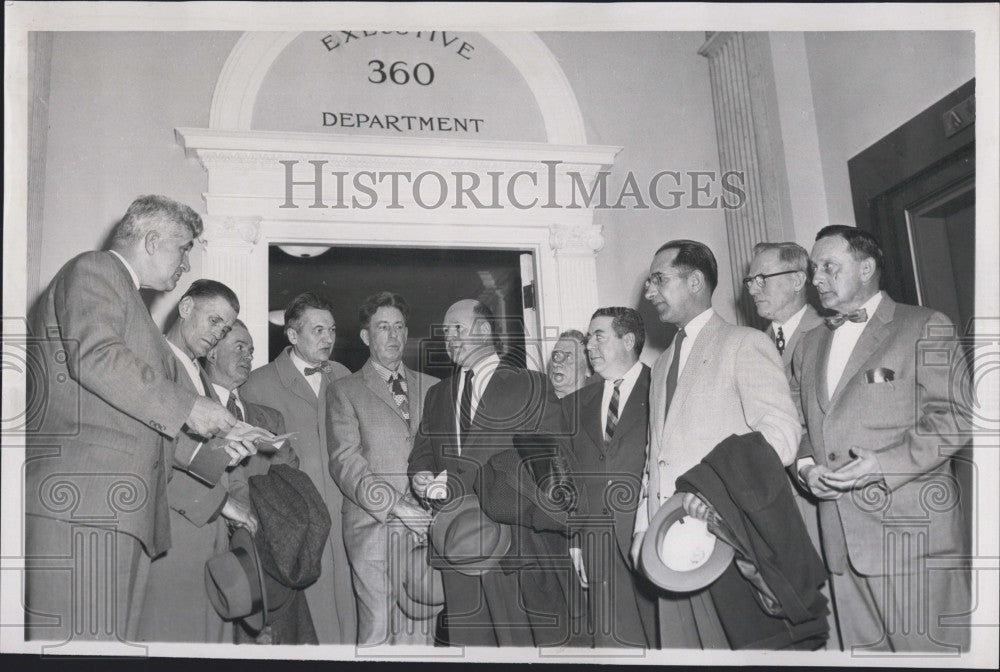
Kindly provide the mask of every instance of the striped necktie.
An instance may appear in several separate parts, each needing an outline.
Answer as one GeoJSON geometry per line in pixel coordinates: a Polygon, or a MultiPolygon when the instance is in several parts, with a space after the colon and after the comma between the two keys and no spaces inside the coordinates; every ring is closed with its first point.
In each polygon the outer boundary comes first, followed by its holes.
{"type": "Polygon", "coordinates": [[[605,432],[605,439],[606,443],[610,443],[614,435],[618,422],[619,416],[620,390],[620,386],[623,381],[621,378],[614,381],[614,388],[608,408],[605,432]]]}
{"type": "Polygon", "coordinates": [[[245,419],[237,403],[237,396],[234,389],[229,396],[226,407],[229,412],[241,422],[245,419]]]}

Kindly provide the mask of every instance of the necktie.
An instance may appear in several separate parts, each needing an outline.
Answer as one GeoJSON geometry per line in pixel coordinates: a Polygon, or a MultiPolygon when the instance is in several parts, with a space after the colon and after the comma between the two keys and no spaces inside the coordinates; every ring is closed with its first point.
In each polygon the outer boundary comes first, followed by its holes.
{"type": "Polygon", "coordinates": [[[614,381],[614,389],[609,404],[606,422],[606,427],[605,431],[606,437],[605,441],[609,443],[612,439],[617,425],[620,399],[620,385],[624,379],[618,379],[614,381]]]}
{"type": "Polygon", "coordinates": [[[410,420],[407,392],[405,388],[400,374],[396,371],[392,376],[389,382],[392,395],[397,406],[401,411],[406,420],[410,420]]]}
{"type": "Polygon", "coordinates": [[[304,375],[307,376],[322,372],[322,373],[327,374],[332,371],[332,364],[328,359],[316,367],[305,367],[304,371],[304,375]]]}
{"type": "Polygon", "coordinates": [[[682,344],[686,336],[684,329],[680,328],[675,336],[673,347],[674,349],[670,368],[668,372],[666,384],[665,415],[669,410],[672,399],[676,389],[679,369],[680,355],[682,344]]]}
{"type": "Polygon", "coordinates": [[[472,421],[472,413],[471,406],[473,387],[472,382],[474,374],[472,368],[466,370],[464,377],[464,383],[459,408],[459,419],[462,444],[471,427],[472,421]]]}
{"type": "Polygon", "coordinates": [[[864,307],[848,313],[839,313],[825,318],[826,325],[831,329],[837,329],[846,321],[857,323],[862,323],[868,320],[867,310],[864,307]]]}
{"type": "Polygon", "coordinates": [[[227,410],[240,421],[244,421],[244,416],[237,403],[237,396],[235,390],[230,393],[227,405],[227,410]]]}
{"type": "Polygon", "coordinates": [[[774,342],[779,352],[779,355],[783,355],[786,344],[781,325],[776,330],[774,342]]]}

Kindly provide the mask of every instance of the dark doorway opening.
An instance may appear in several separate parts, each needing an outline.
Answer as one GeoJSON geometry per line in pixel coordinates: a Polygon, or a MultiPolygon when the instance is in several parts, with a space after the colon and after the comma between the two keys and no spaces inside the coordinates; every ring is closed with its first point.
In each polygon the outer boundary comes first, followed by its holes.
{"type": "MultiPolygon", "coordinates": [[[[450,375],[452,368],[445,349],[441,325],[446,309],[457,300],[470,298],[478,299],[490,307],[497,317],[506,356],[516,361],[524,350],[524,329],[520,252],[507,250],[419,249],[357,247],[313,247],[272,245],[269,250],[269,311],[283,311],[290,301],[300,292],[313,291],[333,303],[337,334],[332,358],[356,372],[369,357],[368,349],[360,339],[359,306],[368,295],[384,290],[400,293],[410,305],[409,336],[402,361],[410,368],[440,377],[450,375]]],[[[271,321],[269,328],[268,357],[271,361],[289,344],[282,326],[271,321]]]]}

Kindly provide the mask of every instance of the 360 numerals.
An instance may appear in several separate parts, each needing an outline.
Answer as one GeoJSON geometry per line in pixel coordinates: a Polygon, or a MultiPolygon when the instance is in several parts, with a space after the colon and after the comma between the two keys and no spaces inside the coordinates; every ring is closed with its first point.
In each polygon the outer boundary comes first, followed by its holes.
{"type": "Polygon", "coordinates": [[[407,70],[407,63],[403,61],[397,61],[392,63],[386,71],[386,64],[382,61],[376,59],[369,61],[368,65],[372,67],[368,80],[373,83],[380,84],[390,81],[398,85],[404,85],[412,81],[419,85],[424,86],[430,85],[434,80],[434,70],[430,64],[422,62],[415,65],[412,70],[407,70]]]}

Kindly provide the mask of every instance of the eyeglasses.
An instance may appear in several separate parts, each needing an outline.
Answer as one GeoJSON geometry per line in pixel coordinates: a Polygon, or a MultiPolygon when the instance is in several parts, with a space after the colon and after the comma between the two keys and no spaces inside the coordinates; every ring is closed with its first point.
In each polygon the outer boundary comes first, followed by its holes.
{"type": "Polygon", "coordinates": [[[570,351],[560,351],[554,350],[551,354],[551,359],[553,363],[561,364],[565,362],[568,363],[573,361],[575,357],[574,353],[570,351]]]}
{"type": "Polygon", "coordinates": [[[664,285],[670,278],[686,276],[688,273],[684,272],[672,274],[664,274],[657,272],[650,275],[644,282],[644,291],[648,291],[649,287],[654,287],[658,289],[664,285]]]}
{"type": "Polygon", "coordinates": [[[789,270],[785,271],[767,274],[759,274],[752,276],[743,278],[742,282],[748,291],[751,287],[755,287],[758,289],[763,289],[768,278],[792,273],[801,272],[797,270],[789,270]]]}

